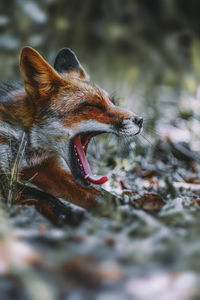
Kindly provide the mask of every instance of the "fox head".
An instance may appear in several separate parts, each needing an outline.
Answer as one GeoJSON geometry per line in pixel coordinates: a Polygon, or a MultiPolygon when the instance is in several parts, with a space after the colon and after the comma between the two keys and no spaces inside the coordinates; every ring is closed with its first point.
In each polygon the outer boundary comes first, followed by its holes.
{"type": "Polygon", "coordinates": [[[27,105],[31,108],[31,112],[34,114],[32,123],[29,129],[30,141],[33,148],[44,148],[64,159],[71,171],[76,181],[84,185],[92,183],[97,184],[103,184],[107,179],[107,177],[96,178],[92,173],[86,157],[87,146],[91,138],[96,135],[102,133],[111,133],[124,136],[135,136],[141,132],[143,120],[131,111],[117,106],[107,92],[92,83],[74,53],[68,48],[61,49],[58,53],[55,60],[54,68],[49,65],[40,55],[37,51],[29,47],[26,47],[22,50],[20,63],[21,69],[24,79],[27,98],[27,105]]]}

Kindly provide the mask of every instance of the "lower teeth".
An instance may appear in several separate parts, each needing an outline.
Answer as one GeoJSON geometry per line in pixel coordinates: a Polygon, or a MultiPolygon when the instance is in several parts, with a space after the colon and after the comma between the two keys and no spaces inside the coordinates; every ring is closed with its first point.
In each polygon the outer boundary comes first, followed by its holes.
{"type": "MultiPolygon", "coordinates": [[[[83,165],[82,165],[78,156],[78,154],[76,150],[76,146],[74,146],[75,151],[75,155],[78,157],[77,160],[81,170],[84,172],[83,167],[83,165]]],[[[89,176],[89,175],[90,174],[85,175],[84,179],[85,178],[86,180],[89,176]]],[[[85,146],[82,147],[85,148],[85,146]]]]}

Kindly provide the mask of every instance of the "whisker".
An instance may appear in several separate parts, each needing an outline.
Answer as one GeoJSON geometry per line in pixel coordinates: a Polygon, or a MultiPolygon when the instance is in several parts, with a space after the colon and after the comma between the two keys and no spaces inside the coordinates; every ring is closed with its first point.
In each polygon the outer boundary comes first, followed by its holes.
{"type": "Polygon", "coordinates": [[[159,149],[158,145],[152,143],[149,139],[149,137],[148,139],[145,135],[144,137],[144,134],[141,134],[141,137],[152,146],[152,149],[154,149],[158,152],[157,155],[158,153],[158,158],[160,158],[161,160],[162,156],[162,152],[160,148],[159,149]]]}
{"type": "Polygon", "coordinates": [[[112,98],[115,105],[119,105],[120,103],[120,99],[117,95],[116,91],[112,91],[110,94],[111,98],[112,98]]]}
{"type": "Polygon", "coordinates": [[[143,136],[145,135],[141,133],[140,136],[144,138],[152,147],[153,145],[153,143],[145,136],[143,136]]]}
{"type": "Polygon", "coordinates": [[[161,137],[161,133],[155,129],[153,128],[149,128],[147,127],[143,130],[147,130],[145,131],[153,133],[159,136],[160,137],[161,137]]]}
{"type": "Polygon", "coordinates": [[[143,120],[144,122],[155,121],[155,117],[153,118],[144,118],[143,116],[143,120]]]}
{"type": "Polygon", "coordinates": [[[137,139],[141,145],[145,147],[146,149],[146,141],[145,139],[145,143],[143,138],[140,134],[139,136],[138,134],[137,139]]]}

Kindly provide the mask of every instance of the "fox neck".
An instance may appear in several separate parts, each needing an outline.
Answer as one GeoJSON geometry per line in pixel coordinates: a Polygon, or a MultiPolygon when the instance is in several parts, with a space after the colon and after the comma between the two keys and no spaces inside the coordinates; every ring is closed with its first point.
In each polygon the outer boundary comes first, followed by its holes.
{"type": "Polygon", "coordinates": [[[30,156],[30,163],[32,164],[39,160],[43,160],[51,156],[55,155],[63,157],[66,157],[67,153],[69,149],[69,144],[71,136],[71,132],[67,129],[62,127],[58,121],[51,119],[42,124],[35,125],[29,129],[28,133],[29,141],[28,145],[29,153],[34,153],[35,157],[30,156]]]}
{"type": "Polygon", "coordinates": [[[36,116],[38,109],[27,95],[26,91],[22,87],[22,89],[12,91],[5,96],[1,98],[0,105],[0,135],[7,137],[8,141],[12,141],[12,147],[16,147],[15,152],[17,152],[23,133],[25,133],[26,148],[24,153],[25,157],[24,157],[28,164],[34,165],[39,163],[44,160],[53,155],[55,155],[53,147],[55,148],[55,143],[57,146],[59,138],[61,138],[61,134],[57,124],[52,120],[48,120],[48,122],[44,122],[43,120],[39,120],[36,116]]]}
{"type": "Polygon", "coordinates": [[[32,118],[31,115],[33,109],[29,107],[31,105],[27,105],[27,95],[24,89],[22,89],[17,91],[13,91],[3,98],[0,102],[0,117],[2,121],[8,122],[14,125],[19,126],[19,124],[24,127],[28,126],[32,118]]]}

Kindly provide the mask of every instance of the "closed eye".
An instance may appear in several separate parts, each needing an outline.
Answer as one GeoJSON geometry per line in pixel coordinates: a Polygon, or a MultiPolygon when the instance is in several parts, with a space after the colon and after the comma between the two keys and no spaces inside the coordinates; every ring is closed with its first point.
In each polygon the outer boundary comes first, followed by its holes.
{"type": "Polygon", "coordinates": [[[98,104],[92,104],[85,102],[83,103],[82,104],[82,105],[88,107],[92,107],[97,108],[103,111],[107,110],[102,106],[98,104]]]}

